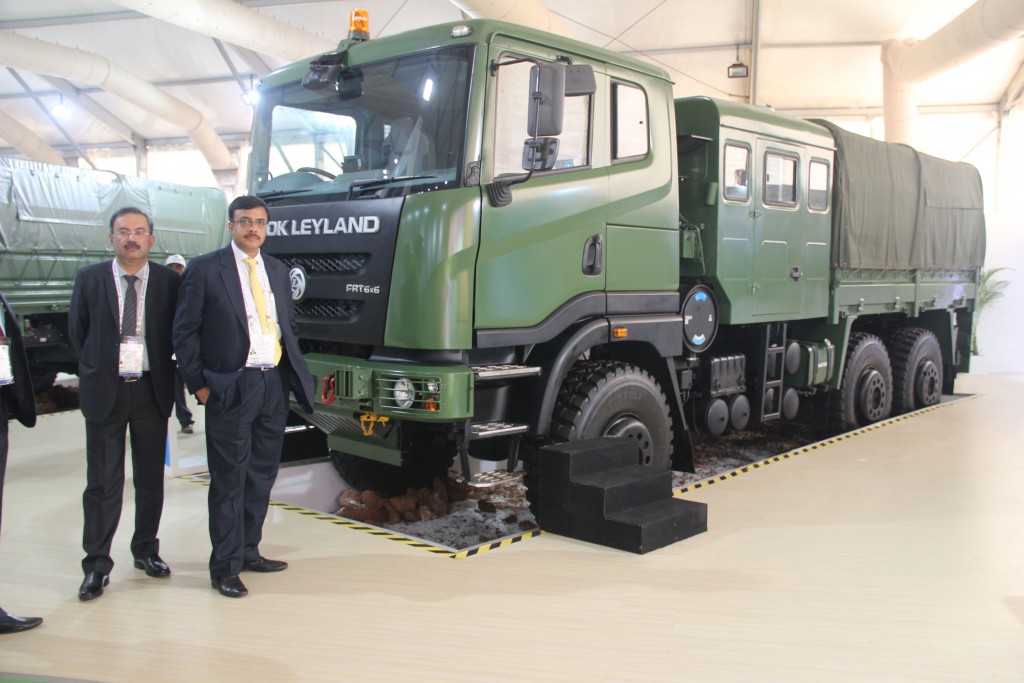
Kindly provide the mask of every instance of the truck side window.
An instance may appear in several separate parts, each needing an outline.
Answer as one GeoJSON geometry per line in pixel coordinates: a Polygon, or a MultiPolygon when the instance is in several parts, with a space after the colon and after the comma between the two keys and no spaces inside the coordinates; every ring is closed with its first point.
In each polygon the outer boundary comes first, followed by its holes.
{"type": "Polygon", "coordinates": [[[749,199],[750,150],[748,146],[732,143],[727,143],[724,148],[723,183],[725,199],[744,202],[749,199]]]}
{"type": "MultiPolygon", "coordinates": [[[[528,104],[530,100],[530,73],[533,65],[530,61],[502,66],[497,75],[496,113],[493,154],[494,158],[494,175],[522,174],[523,144],[529,137],[527,130],[528,104]]],[[[558,156],[554,169],[562,169],[588,166],[590,162],[589,152],[590,136],[591,96],[566,97],[563,106],[563,125],[559,140],[558,156]]]]}
{"type": "Polygon", "coordinates": [[[645,92],[636,86],[623,83],[615,83],[612,87],[613,121],[613,160],[645,156],[649,149],[649,123],[647,113],[647,100],[645,92]]]}
{"type": "Polygon", "coordinates": [[[796,187],[796,176],[798,164],[798,157],[771,152],[767,152],[765,156],[765,179],[764,204],[783,206],[795,206],[797,202],[796,187]]]}
{"type": "Polygon", "coordinates": [[[827,211],[829,207],[829,188],[830,168],[828,162],[821,160],[815,159],[810,161],[808,183],[808,208],[817,211],[827,211]]]}

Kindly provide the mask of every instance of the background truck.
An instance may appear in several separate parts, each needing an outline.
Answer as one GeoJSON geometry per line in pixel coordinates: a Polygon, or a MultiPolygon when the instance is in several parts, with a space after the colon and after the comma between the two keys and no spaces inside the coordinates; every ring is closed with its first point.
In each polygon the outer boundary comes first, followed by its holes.
{"type": "Polygon", "coordinates": [[[83,266],[114,258],[108,237],[110,216],[121,207],[136,206],[153,217],[157,238],[149,259],[162,264],[167,254],[178,253],[188,259],[227,243],[225,195],[218,189],[189,187],[116,174],[0,157],[0,287],[20,321],[37,393],[49,390],[58,372],[77,374],[77,354],[68,339],[67,314],[76,271],[83,266]]]}
{"type": "Polygon", "coordinates": [[[319,384],[315,416],[339,471],[354,486],[393,491],[446,472],[456,454],[472,484],[505,481],[522,458],[531,504],[540,500],[540,445],[612,434],[637,440],[642,465],[692,471],[691,430],[715,435],[773,421],[799,419],[847,430],[938,401],[969,362],[968,339],[985,244],[980,177],[974,168],[749,106],[698,97],[673,101],[672,84],[663,70],[632,58],[519,26],[474,19],[370,41],[353,33],[335,51],[266,76],[254,122],[250,187],[273,206],[265,249],[287,262],[306,359],[319,384]],[[508,462],[508,471],[471,476],[470,458],[508,462]]]}

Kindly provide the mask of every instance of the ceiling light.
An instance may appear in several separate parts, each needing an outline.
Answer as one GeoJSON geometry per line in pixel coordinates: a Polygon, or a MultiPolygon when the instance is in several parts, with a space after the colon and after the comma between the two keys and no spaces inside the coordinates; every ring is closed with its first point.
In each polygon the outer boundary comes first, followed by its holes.
{"type": "Polygon", "coordinates": [[[739,55],[739,46],[737,46],[737,50],[736,61],[727,68],[727,74],[729,78],[745,78],[749,76],[749,67],[741,61],[739,55]]]}
{"type": "Polygon", "coordinates": [[[245,103],[250,106],[256,106],[260,99],[260,94],[257,90],[253,89],[240,95],[245,103]]]}
{"type": "Polygon", "coordinates": [[[62,95],[60,101],[55,105],[50,110],[54,117],[63,120],[69,118],[71,114],[71,109],[63,101],[62,95]]]}

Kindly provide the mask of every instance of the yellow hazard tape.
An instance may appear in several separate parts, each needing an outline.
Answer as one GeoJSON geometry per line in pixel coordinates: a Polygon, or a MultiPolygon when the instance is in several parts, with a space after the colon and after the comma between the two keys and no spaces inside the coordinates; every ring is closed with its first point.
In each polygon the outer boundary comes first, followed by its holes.
{"type": "Polygon", "coordinates": [[[734,478],[748,472],[809,452],[822,449],[829,445],[842,441],[930,412],[952,405],[962,400],[974,398],[975,395],[961,396],[954,400],[921,409],[879,422],[805,446],[797,448],[787,452],[731,471],[688,486],[673,490],[673,495],[677,495],[702,488],[734,478]]]}
{"type": "MultiPolygon", "coordinates": [[[[466,549],[460,550],[432,544],[424,540],[408,536],[389,530],[364,524],[333,515],[271,500],[270,505],[288,511],[375,536],[402,543],[408,546],[424,550],[433,554],[454,559],[462,559],[474,556],[487,551],[504,547],[539,535],[543,532],[539,529],[466,549]]],[[[209,486],[209,480],[192,475],[185,475],[180,478],[209,486]]]]}

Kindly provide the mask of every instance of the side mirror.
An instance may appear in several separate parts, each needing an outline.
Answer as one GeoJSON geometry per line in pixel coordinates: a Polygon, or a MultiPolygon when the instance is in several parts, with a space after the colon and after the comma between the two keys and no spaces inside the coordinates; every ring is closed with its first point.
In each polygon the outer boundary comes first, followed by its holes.
{"type": "Polygon", "coordinates": [[[522,169],[529,171],[546,171],[553,168],[557,160],[559,145],[559,138],[549,137],[542,137],[538,138],[531,138],[524,141],[522,161],[522,169]]]}
{"type": "Polygon", "coordinates": [[[593,95],[596,91],[596,82],[592,66],[588,65],[569,65],[565,67],[565,96],[570,97],[588,95],[593,95]]]}
{"type": "Polygon", "coordinates": [[[544,137],[557,136],[562,132],[563,118],[563,108],[565,93],[565,65],[557,63],[540,62],[532,66],[530,74],[531,96],[528,115],[528,134],[532,137],[544,137]]]}

